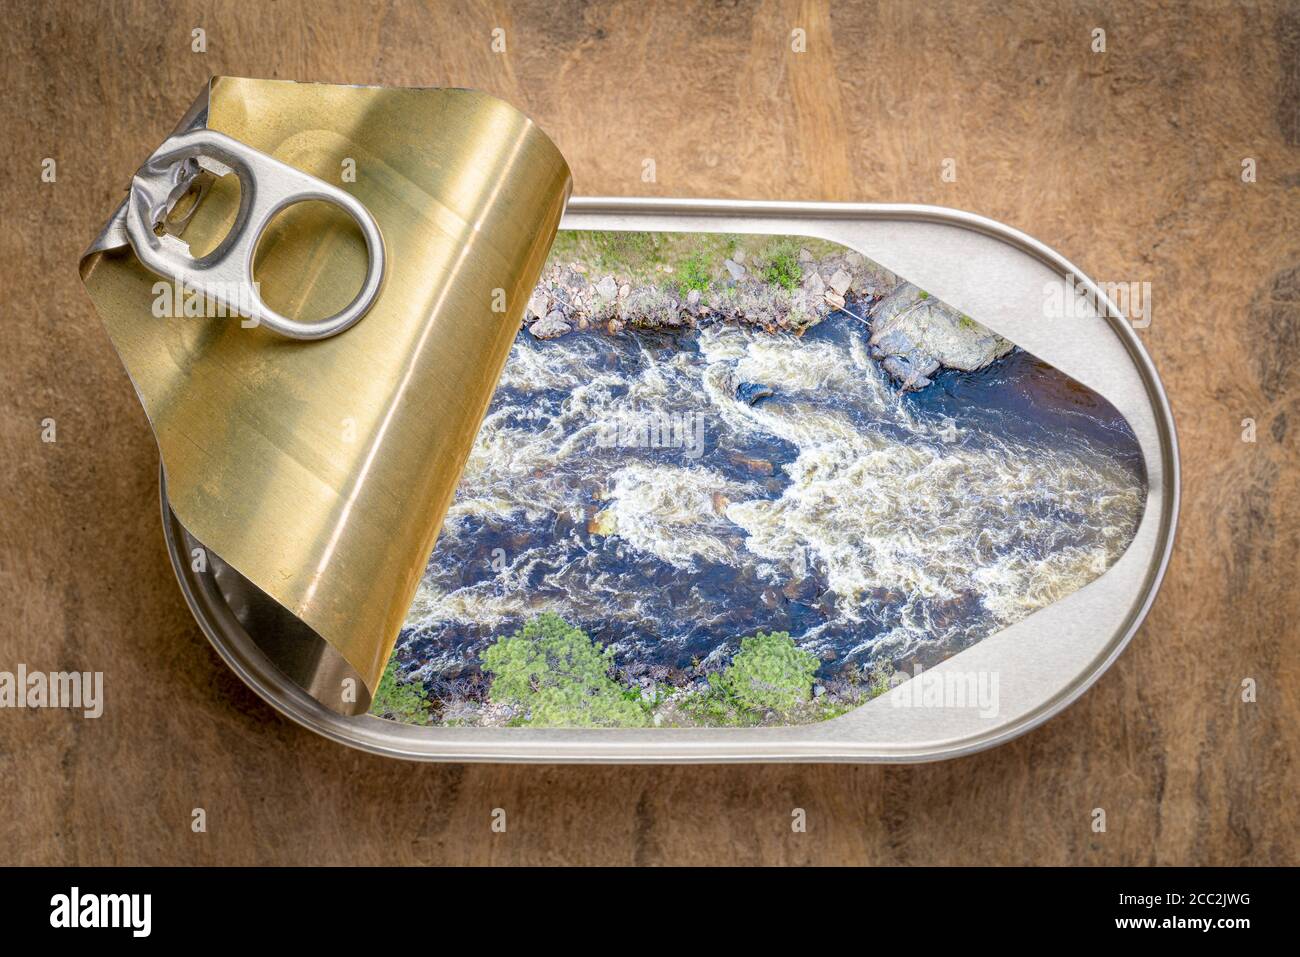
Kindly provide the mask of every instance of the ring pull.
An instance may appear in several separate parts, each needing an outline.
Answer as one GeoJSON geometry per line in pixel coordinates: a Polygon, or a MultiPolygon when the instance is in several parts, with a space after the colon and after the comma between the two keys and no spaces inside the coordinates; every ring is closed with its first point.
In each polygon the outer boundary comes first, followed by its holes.
{"type": "Polygon", "coordinates": [[[373,305],[383,284],[386,267],[384,243],[378,225],[364,205],[346,192],[298,170],[217,131],[198,129],[168,138],[134,176],[127,204],[126,223],[127,236],[140,261],[153,272],[194,289],[227,310],[294,340],[318,340],[338,334],[360,320],[373,305]],[[344,309],[320,322],[303,323],[284,317],[265,304],[253,279],[253,257],[262,235],[277,213],[298,202],[320,200],[343,208],[357,223],[365,239],[368,255],[367,271],[360,291],[344,309]],[[219,176],[234,172],[240,181],[240,204],[231,231],[213,251],[198,259],[190,255],[187,244],[163,229],[168,215],[204,172],[219,176]]]}

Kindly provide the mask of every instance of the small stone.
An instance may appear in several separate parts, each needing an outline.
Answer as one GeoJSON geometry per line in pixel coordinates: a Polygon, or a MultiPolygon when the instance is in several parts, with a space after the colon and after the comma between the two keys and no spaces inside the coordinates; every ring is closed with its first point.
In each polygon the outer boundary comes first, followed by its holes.
{"type": "Polygon", "coordinates": [[[725,259],[724,265],[733,280],[739,280],[745,277],[746,273],[746,269],[742,266],[730,259],[725,259]]]}
{"type": "Polygon", "coordinates": [[[712,492],[712,504],[714,512],[718,515],[725,516],[726,509],[730,502],[726,495],[719,491],[712,492]]]}
{"type": "Polygon", "coordinates": [[[786,598],[792,601],[797,601],[808,603],[817,597],[818,589],[816,579],[812,577],[794,578],[783,586],[782,591],[786,598]]]}
{"type": "Polygon", "coordinates": [[[801,263],[808,263],[814,260],[812,253],[806,248],[801,248],[799,251],[798,258],[801,263]]]}
{"type": "Polygon", "coordinates": [[[815,299],[821,298],[826,293],[826,285],[820,274],[815,271],[811,271],[805,279],[803,283],[803,288],[809,296],[815,299]]]}
{"type": "Polygon", "coordinates": [[[825,301],[834,309],[843,309],[846,303],[844,297],[832,291],[828,291],[825,295],[825,301]]]}
{"type": "Polygon", "coordinates": [[[611,509],[604,509],[592,516],[587,523],[587,530],[590,535],[606,536],[614,534],[617,526],[616,518],[611,509]]]}
{"type": "Polygon", "coordinates": [[[618,299],[626,299],[630,293],[630,284],[624,283],[618,290],[618,299]]]}
{"type": "Polygon", "coordinates": [[[772,388],[766,385],[759,383],[742,382],[736,386],[735,394],[737,398],[752,406],[762,399],[772,396],[774,392],[772,388]]]}
{"type": "Polygon", "coordinates": [[[825,687],[819,684],[815,684],[813,688],[813,697],[818,698],[822,696],[826,693],[825,687]]]}
{"type": "Polygon", "coordinates": [[[551,339],[560,337],[571,331],[571,327],[560,310],[552,310],[545,318],[537,320],[529,328],[530,333],[537,339],[551,339]]]}
{"type": "Polygon", "coordinates": [[[692,307],[699,304],[701,297],[701,292],[697,289],[693,289],[689,291],[687,298],[687,303],[692,307]]]}
{"type": "Polygon", "coordinates": [[[829,285],[839,296],[844,297],[852,284],[852,275],[843,269],[840,269],[835,272],[830,281],[829,285]]]}
{"type": "Polygon", "coordinates": [[[730,452],[727,457],[729,461],[738,466],[745,468],[754,473],[764,475],[774,475],[775,469],[773,463],[768,460],[746,456],[737,452],[730,452]]]}
{"type": "Polygon", "coordinates": [[[618,293],[618,286],[615,280],[612,276],[606,276],[595,285],[595,291],[607,300],[615,298],[618,293]]]}
{"type": "Polygon", "coordinates": [[[588,270],[585,264],[579,262],[575,262],[570,264],[570,267],[573,271],[582,274],[586,274],[588,270]]]}
{"type": "Polygon", "coordinates": [[[547,309],[547,294],[538,288],[533,293],[529,300],[527,308],[527,314],[529,318],[541,319],[546,315],[547,309]]]}
{"type": "Polygon", "coordinates": [[[745,252],[741,249],[734,250],[734,252],[732,257],[736,263],[740,264],[745,261],[745,252]]]}

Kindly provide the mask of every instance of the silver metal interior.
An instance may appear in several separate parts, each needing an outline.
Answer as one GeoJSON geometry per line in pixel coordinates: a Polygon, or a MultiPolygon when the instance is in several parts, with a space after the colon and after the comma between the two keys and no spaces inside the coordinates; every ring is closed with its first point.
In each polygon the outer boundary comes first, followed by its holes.
{"type": "Polygon", "coordinates": [[[731,729],[618,729],[454,728],[406,726],[364,714],[347,718],[317,703],[272,663],[257,641],[297,642],[314,655],[309,636],[295,636],[264,603],[269,601],[247,582],[216,574],[224,565],[217,559],[203,573],[193,571],[188,556],[196,545],[171,514],[162,484],[163,527],[180,586],[206,635],[232,669],[280,712],[330,739],[371,752],[415,760],[622,763],[805,761],[913,762],[952,757],[988,748],[1030,730],[1078,698],[1118,656],[1142,621],[1161,582],[1173,543],[1180,489],[1174,423],[1159,377],[1133,329],[1095,284],[1059,254],[1018,231],[972,214],[928,206],[645,199],[574,198],[560,228],[786,234],[828,239],[858,251],[1058,368],[1110,401],[1128,420],[1143,452],[1149,487],[1145,510],[1134,539],[1122,557],[1094,582],[930,669],[927,674],[984,672],[998,674],[1000,708],[988,717],[975,708],[899,707],[909,692],[905,684],[834,720],[799,727],[731,729]],[[1045,318],[1044,290],[1070,276],[1095,305],[1086,317],[1045,318]]]}

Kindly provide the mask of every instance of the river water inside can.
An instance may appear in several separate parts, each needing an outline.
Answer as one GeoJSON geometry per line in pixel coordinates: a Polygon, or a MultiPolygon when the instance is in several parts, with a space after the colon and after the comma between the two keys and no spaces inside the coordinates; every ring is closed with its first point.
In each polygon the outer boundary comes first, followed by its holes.
{"type": "MultiPolygon", "coordinates": [[[[1146,489],[1139,446],[1123,417],[1103,398],[1019,348],[977,371],[942,370],[922,391],[904,392],[871,354],[870,298],[850,295],[844,308],[797,336],[726,322],[702,322],[685,329],[589,329],[544,341],[520,331],[393,655],[393,677],[428,696],[417,722],[525,725],[532,717],[527,707],[502,705],[483,664],[487,649],[548,611],[604,649],[607,680],[656,724],[800,723],[841,713],[886,675],[931,666],[1079,588],[1102,573],[1126,548],[1141,516],[1146,489]],[[737,659],[743,637],[779,632],[814,664],[805,706],[742,712],[662,704],[724,695],[721,677],[737,659]]],[[[547,678],[529,672],[531,691],[547,678]]]]}

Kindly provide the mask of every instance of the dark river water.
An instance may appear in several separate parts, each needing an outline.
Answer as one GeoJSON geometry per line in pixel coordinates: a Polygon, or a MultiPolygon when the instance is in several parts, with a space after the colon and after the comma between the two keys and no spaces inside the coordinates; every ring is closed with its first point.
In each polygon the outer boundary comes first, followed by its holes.
{"type": "Polygon", "coordinates": [[[550,609],[617,650],[618,662],[675,668],[735,651],[739,638],[759,630],[783,630],[821,657],[825,674],[883,659],[930,665],[1077,589],[1104,571],[1131,541],[1146,497],[1139,449],[1126,423],[1108,402],[1020,350],[977,373],[944,372],[922,393],[900,394],[867,351],[868,328],[838,313],[800,339],[720,325],[683,333],[573,334],[545,343],[520,333],[402,633],[397,654],[403,670],[438,690],[473,685],[482,649],[532,616],[550,609]]]}

